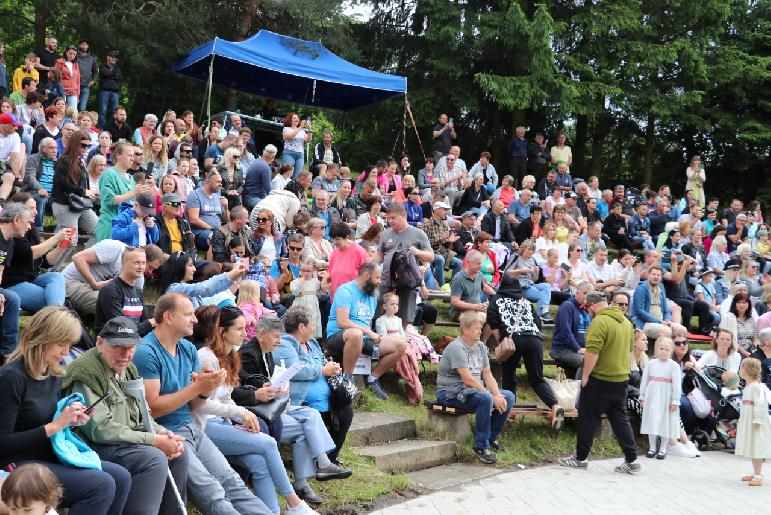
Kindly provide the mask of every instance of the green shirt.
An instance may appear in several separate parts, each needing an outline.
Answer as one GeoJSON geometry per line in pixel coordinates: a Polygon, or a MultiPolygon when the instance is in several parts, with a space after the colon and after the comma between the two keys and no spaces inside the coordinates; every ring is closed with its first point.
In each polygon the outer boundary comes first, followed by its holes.
{"type": "Polygon", "coordinates": [[[112,221],[117,214],[118,206],[114,204],[114,199],[116,195],[122,195],[128,193],[134,189],[136,185],[133,178],[127,177],[116,169],[114,166],[105,170],[99,178],[99,191],[101,204],[99,217],[95,234],[97,242],[106,239],[112,239],[112,221]]]}
{"type": "Polygon", "coordinates": [[[633,327],[631,322],[625,317],[621,311],[614,307],[606,307],[597,314],[591,322],[586,332],[585,341],[586,352],[598,355],[598,360],[590,375],[598,379],[611,382],[623,382],[628,380],[630,371],[630,356],[633,349],[633,327]]]}

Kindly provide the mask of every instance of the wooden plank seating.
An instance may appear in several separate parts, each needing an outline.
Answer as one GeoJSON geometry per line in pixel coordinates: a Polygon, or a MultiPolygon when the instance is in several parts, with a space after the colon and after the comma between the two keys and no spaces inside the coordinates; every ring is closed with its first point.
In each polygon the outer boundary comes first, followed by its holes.
{"type": "Polygon", "coordinates": [[[428,410],[428,421],[431,431],[460,443],[464,441],[471,433],[470,415],[474,413],[458,408],[446,406],[431,400],[425,400],[424,405],[428,410]]]}
{"type": "Polygon", "coordinates": [[[438,300],[449,303],[450,301],[450,292],[443,290],[429,290],[428,300],[438,300]]]}
{"type": "Polygon", "coordinates": [[[459,327],[459,322],[450,321],[444,320],[437,320],[435,324],[433,324],[437,327],[459,327]]]}

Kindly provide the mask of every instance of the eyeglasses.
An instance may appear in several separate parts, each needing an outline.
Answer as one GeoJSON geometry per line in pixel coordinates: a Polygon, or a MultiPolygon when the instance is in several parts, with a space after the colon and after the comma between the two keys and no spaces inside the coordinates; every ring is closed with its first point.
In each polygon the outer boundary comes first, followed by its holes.
{"type": "Polygon", "coordinates": [[[326,225],[319,225],[315,227],[318,229],[326,229],[326,225]]]}
{"type": "Polygon", "coordinates": [[[181,148],[180,153],[192,153],[192,149],[182,149],[181,148]]]}
{"type": "Polygon", "coordinates": [[[231,157],[236,160],[240,160],[241,155],[240,157],[240,155],[235,155],[231,157]]]}
{"type": "Polygon", "coordinates": [[[685,346],[688,344],[687,340],[674,340],[673,342],[675,346],[685,346]]]}
{"type": "Polygon", "coordinates": [[[574,250],[579,253],[583,253],[583,249],[579,248],[578,248],[574,249],[574,250]]]}
{"type": "Polygon", "coordinates": [[[182,204],[179,202],[164,202],[164,205],[167,205],[177,208],[182,204]]]}
{"type": "Polygon", "coordinates": [[[80,145],[81,149],[85,149],[90,147],[91,146],[90,142],[86,142],[84,141],[80,143],[80,145]]]}
{"type": "Polygon", "coordinates": [[[257,218],[257,220],[259,223],[263,223],[271,221],[269,218],[259,217],[261,218],[257,218]]]}
{"type": "Polygon", "coordinates": [[[298,251],[302,251],[303,249],[303,247],[299,247],[289,246],[289,250],[298,251]]]}
{"type": "Polygon", "coordinates": [[[137,157],[141,157],[145,154],[141,153],[134,153],[134,156],[137,157]]]}

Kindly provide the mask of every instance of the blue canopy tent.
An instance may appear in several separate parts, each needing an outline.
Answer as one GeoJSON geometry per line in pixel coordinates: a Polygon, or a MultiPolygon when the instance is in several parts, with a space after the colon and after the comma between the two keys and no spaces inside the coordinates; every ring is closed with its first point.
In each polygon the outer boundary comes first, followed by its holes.
{"type": "Polygon", "coordinates": [[[256,95],[312,106],[347,111],[382,101],[407,92],[407,78],[371,71],[353,64],[332,53],[319,42],[311,42],[285,36],[262,29],[250,38],[240,42],[233,42],[217,38],[192,50],[186,57],[171,67],[173,72],[208,82],[208,93],[211,93],[211,83],[256,95]]]}

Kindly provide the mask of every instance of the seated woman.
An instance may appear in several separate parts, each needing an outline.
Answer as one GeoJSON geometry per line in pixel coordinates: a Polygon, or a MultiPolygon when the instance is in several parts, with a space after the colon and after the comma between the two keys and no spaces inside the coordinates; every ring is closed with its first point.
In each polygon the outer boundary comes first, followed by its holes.
{"type": "Polygon", "coordinates": [[[535,246],[529,238],[520,245],[520,254],[512,267],[506,273],[517,277],[519,281],[525,296],[529,300],[536,301],[539,315],[542,322],[549,323],[553,323],[554,319],[548,312],[549,306],[551,299],[551,288],[549,284],[543,283],[536,283],[540,274],[540,270],[533,256],[535,250],[535,246]]]}
{"type": "Polygon", "coordinates": [[[381,214],[381,201],[380,197],[376,197],[368,202],[368,207],[367,212],[360,215],[357,219],[355,237],[360,238],[374,225],[386,226],[381,214]]]}
{"type": "Polygon", "coordinates": [[[422,226],[423,216],[423,209],[422,207],[423,203],[420,194],[420,190],[415,187],[407,191],[408,198],[404,205],[407,215],[407,220],[409,225],[420,228],[422,226]]]}
{"type": "Polygon", "coordinates": [[[517,384],[516,371],[520,364],[520,360],[524,360],[529,384],[538,396],[551,410],[550,421],[553,428],[559,430],[564,422],[564,409],[560,407],[552,389],[543,377],[543,360],[544,346],[540,320],[530,302],[524,297],[518,280],[506,273],[496,294],[488,305],[486,320],[499,344],[505,339],[513,339],[514,353],[502,363],[502,388],[512,392],[516,397],[516,388],[517,384]]]}
{"type": "Polygon", "coordinates": [[[542,267],[546,264],[547,258],[547,251],[551,249],[559,250],[559,242],[556,236],[556,227],[553,221],[544,223],[542,235],[536,241],[536,251],[533,256],[537,264],[542,267]]]}
{"type": "Polygon", "coordinates": [[[54,418],[60,396],[63,372],[60,362],[69,352],[71,346],[81,339],[81,323],[69,310],[60,306],[47,306],[33,316],[28,327],[22,334],[18,347],[9,357],[6,365],[0,368],[0,436],[2,443],[0,450],[0,464],[4,469],[8,464],[40,463],[52,471],[65,491],[60,506],[69,509],[71,515],[122,514],[131,484],[131,474],[123,467],[107,461],[101,461],[101,470],[80,468],[61,462],[54,452],[51,437],[68,427],[86,424],[90,420],[82,403],[74,402],[62,410],[59,416],[54,418]]]}
{"type": "Polygon", "coordinates": [[[473,447],[475,453],[479,460],[486,464],[493,464],[497,461],[493,452],[501,449],[497,438],[505,424],[515,399],[514,394],[507,390],[500,390],[490,368],[487,345],[480,341],[485,315],[476,311],[464,311],[460,316],[460,335],[445,347],[439,363],[437,379],[437,402],[443,405],[474,411],[476,423],[473,447]]]}
{"type": "Polygon", "coordinates": [[[568,250],[568,257],[566,265],[569,267],[569,276],[568,283],[572,294],[575,294],[577,289],[578,284],[589,281],[587,269],[586,265],[582,259],[583,248],[578,244],[574,243],[569,245],[568,250]]]}
{"type": "MultiPolygon", "coordinates": [[[[54,271],[41,274],[41,267],[55,269],[65,252],[65,247],[77,245],[77,234],[73,234],[70,228],[63,229],[49,239],[42,241],[34,228],[30,228],[23,238],[15,238],[11,261],[4,263],[1,287],[19,295],[21,309],[34,313],[46,306],[56,305],[63,306],[65,301],[65,280],[61,273],[54,271]]],[[[27,192],[18,192],[10,199],[25,205],[35,217],[37,204],[34,198],[27,192]]]]}
{"type": "MultiPolygon", "coordinates": [[[[324,500],[315,493],[308,482],[308,478],[314,477],[318,480],[323,481],[350,477],[351,471],[331,462],[327,453],[335,450],[335,444],[325,427],[319,412],[310,407],[292,403],[287,411],[281,415],[281,443],[292,444],[292,460],[295,480],[294,489],[300,498],[311,504],[321,504],[324,500]]],[[[262,316],[257,325],[256,337],[239,349],[241,360],[241,369],[239,375],[241,382],[256,388],[250,401],[240,398],[236,401],[242,405],[249,405],[268,402],[275,398],[278,392],[269,384],[275,368],[273,354],[278,348],[281,341],[284,325],[278,318],[270,316],[262,316]]],[[[300,308],[289,308],[285,319],[291,322],[300,311],[308,312],[300,308]]],[[[299,324],[295,326],[304,331],[315,331],[315,325],[299,324]]],[[[290,385],[290,397],[293,393],[294,385],[290,385]]]]}
{"type": "Polygon", "coordinates": [[[306,236],[302,253],[302,258],[311,257],[315,263],[319,268],[324,269],[328,268],[330,256],[333,250],[332,243],[324,237],[327,227],[323,219],[319,218],[311,218],[307,223],[305,227],[306,236]]]}
{"type": "Polygon", "coordinates": [[[180,252],[175,252],[169,258],[164,267],[164,272],[161,277],[161,295],[170,292],[180,292],[189,296],[194,307],[201,306],[203,298],[213,296],[228,289],[237,281],[241,279],[248,270],[248,266],[242,262],[236,263],[230,271],[219,274],[204,281],[196,283],[191,282],[196,272],[196,268],[192,255],[180,252]]]}
{"type": "Polygon", "coordinates": [[[734,294],[729,310],[721,320],[720,324],[720,328],[725,329],[733,335],[732,340],[734,349],[744,358],[748,357],[756,348],[759,342],[758,337],[755,317],[753,315],[750,303],[750,298],[745,292],[734,294]]]}
{"type": "Polygon", "coordinates": [[[276,441],[267,434],[260,432],[260,425],[256,415],[244,407],[237,405],[230,396],[239,381],[240,358],[235,349],[243,343],[245,332],[245,318],[239,308],[228,307],[219,309],[214,319],[213,339],[197,350],[202,369],[224,372],[225,380],[205,402],[201,408],[193,413],[194,423],[198,425],[218,448],[231,462],[248,471],[255,494],[276,514],[280,513],[276,490],[285,498],[289,507],[288,513],[315,514],[305,502],[300,499],[293,489],[281,459],[276,441]]]}
{"type": "Polygon", "coordinates": [[[340,185],[336,193],[330,200],[330,206],[338,211],[341,221],[346,223],[350,228],[355,229],[356,225],[356,203],[351,195],[352,191],[351,181],[348,179],[340,180],[340,185]]]}
{"type": "MultiPolygon", "coordinates": [[[[496,288],[500,282],[501,276],[495,253],[489,248],[492,241],[492,235],[486,232],[482,231],[476,235],[472,249],[477,250],[481,253],[483,258],[482,265],[480,272],[483,276],[484,282],[494,288],[496,288]]],[[[466,265],[465,258],[463,264],[466,265]]]]}
{"type": "Polygon", "coordinates": [[[262,255],[272,262],[286,254],[286,240],[280,231],[273,212],[267,209],[259,209],[255,218],[253,210],[250,217],[253,231],[249,238],[248,245],[250,255],[255,256],[262,255]]]}
{"type": "Polygon", "coordinates": [[[131,362],[140,339],[136,324],[126,317],[118,316],[106,322],[97,337],[96,346],[69,365],[62,385],[65,392],[81,394],[89,406],[106,394],[110,396],[105,402],[97,403],[88,423],[76,429],[90,443],[101,458],[124,467],[132,474],[131,489],[123,514],[139,514],[152,513],[169,514],[178,512],[178,502],[173,489],[167,479],[167,468],[171,470],[180,498],[185,500],[188,462],[188,453],[184,452],[184,439],[151,420],[154,434],[147,431],[140,406],[124,388],[124,382],[140,378],[137,369],[131,362]]]}
{"type": "Polygon", "coordinates": [[[319,412],[331,437],[335,444],[335,449],[327,453],[332,463],[337,463],[339,454],[344,444],[353,416],[353,409],[350,403],[344,406],[333,405],[331,398],[331,391],[326,378],[341,374],[341,366],[334,362],[327,362],[320,346],[313,336],[316,324],[313,313],[305,307],[293,306],[287,313],[284,320],[285,330],[278,348],[274,353],[274,359],[289,367],[298,361],[303,365],[301,371],[292,378],[290,390],[292,405],[307,406],[319,412]]]}
{"type": "Polygon", "coordinates": [[[724,328],[719,328],[712,343],[712,349],[705,352],[695,364],[695,368],[699,371],[709,366],[715,365],[731,372],[738,373],[741,358],[733,343],[734,336],[732,332],[724,328]]]}
{"type": "Polygon", "coordinates": [[[554,305],[559,305],[570,297],[568,285],[568,273],[558,264],[559,253],[557,249],[549,249],[547,253],[547,261],[543,266],[543,272],[544,282],[550,285],[551,289],[551,298],[550,303],[554,305]]]}
{"type": "Polygon", "coordinates": [[[760,342],[758,348],[752,353],[751,357],[760,360],[762,371],[762,381],[767,387],[771,387],[771,328],[764,328],[759,333],[759,340],[760,342]]]}
{"type": "Polygon", "coordinates": [[[453,214],[459,216],[468,211],[474,212],[481,218],[490,208],[490,196],[487,190],[484,186],[484,180],[485,178],[483,174],[479,174],[474,178],[472,183],[463,192],[460,198],[456,203],[453,209],[453,214]]]}

